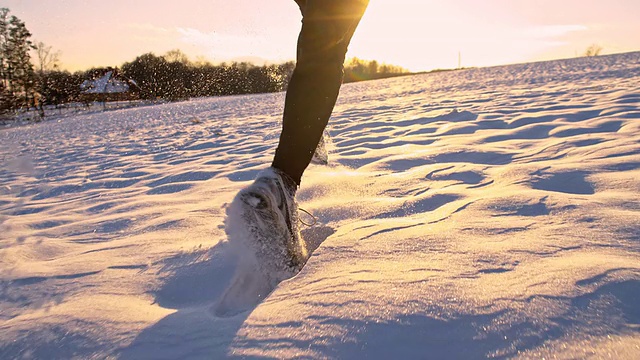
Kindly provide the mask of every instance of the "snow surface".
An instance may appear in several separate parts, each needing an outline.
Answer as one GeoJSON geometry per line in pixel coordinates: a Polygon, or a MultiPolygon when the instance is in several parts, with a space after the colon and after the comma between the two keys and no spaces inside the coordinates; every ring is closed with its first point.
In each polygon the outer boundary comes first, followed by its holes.
{"type": "Polygon", "coordinates": [[[319,223],[302,231],[313,252],[302,273],[281,283],[259,306],[231,318],[216,318],[209,311],[231,279],[237,260],[229,250],[223,230],[224,204],[271,162],[279,133],[283,93],[215,98],[78,116],[0,131],[0,358],[74,358],[169,359],[241,357],[314,358],[640,358],[640,53],[617,55],[429,74],[345,85],[329,128],[334,141],[329,166],[313,166],[306,172],[299,195],[300,205],[318,218],[319,223]]]}

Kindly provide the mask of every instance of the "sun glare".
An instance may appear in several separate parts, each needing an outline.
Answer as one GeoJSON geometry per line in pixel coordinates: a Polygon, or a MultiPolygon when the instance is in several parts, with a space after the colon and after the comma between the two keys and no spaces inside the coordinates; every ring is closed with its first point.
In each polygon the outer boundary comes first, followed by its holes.
{"type": "Polygon", "coordinates": [[[360,57],[374,59],[403,66],[415,71],[464,66],[485,66],[529,61],[571,57],[581,54],[592,42],[599,41],[612,52],[632,51],[640,45],[637,40],[627,40],[628,36],[618,36],[612,41],[606,41],[619,25],[594,25],[598,19],[596,10],[580,10],[564,9],[570,5],[554,4],[558,11],[552,12],[542,9],[537,9],[527,2],[514,4],[491,0],[481,2],[469,1],[428,1],[399,0],[395,1],[372,1],[351,45],[351,53],[360,57]],[[556,12],[565,15],[559,17],[556,12]]]}
{"type": "Polygon", "coordinates": [[[519,54],[513,54],[513,46],[507,51],[505,44],[509,42],[508,35],[501,34],[506,23],[496,27],[493,21],[502,16],[499,12],[487,13],[480,7],[473,13],[460,8],[460,2],[437,3],[430,1],[420,1],[401,0],[393,2],[385,1],[372,2],[354,40],[351,50],[365,58],[379,59],[383,61],[400,65],[415,71],[439,68],[452,68],[470,65],[484,65],[497,58],[512,60],[519,54]],[[486,57],[487,51],[492,54],[486,57]]]}

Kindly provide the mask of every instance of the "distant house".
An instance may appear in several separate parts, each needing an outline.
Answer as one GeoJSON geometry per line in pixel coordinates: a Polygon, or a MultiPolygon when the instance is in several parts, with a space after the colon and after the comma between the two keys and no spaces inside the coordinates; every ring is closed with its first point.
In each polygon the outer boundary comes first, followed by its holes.
{"type": "Polygon", "coordinates": [[[109,69],[104,73],[92,79],[86,80],[80,85],[81,91],[81,101],[86,103],[95,102],[121,101],[134,100],[139,98],[139,88],[136,82],[119,74],[118,69],[109,69]]]}

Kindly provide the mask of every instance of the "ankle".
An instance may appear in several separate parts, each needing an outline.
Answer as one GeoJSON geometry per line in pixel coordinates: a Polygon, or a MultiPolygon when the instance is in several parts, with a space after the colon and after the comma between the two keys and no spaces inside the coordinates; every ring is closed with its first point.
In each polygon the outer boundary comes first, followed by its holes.
{"type": "Polygon", "coordinates": [[[298,185],[292,177],[280,169],[273,167],[274,171],[280,176],[287,191],[288,191],[292,194],[295,194],[297,190],[298,186],[298,185]]]}

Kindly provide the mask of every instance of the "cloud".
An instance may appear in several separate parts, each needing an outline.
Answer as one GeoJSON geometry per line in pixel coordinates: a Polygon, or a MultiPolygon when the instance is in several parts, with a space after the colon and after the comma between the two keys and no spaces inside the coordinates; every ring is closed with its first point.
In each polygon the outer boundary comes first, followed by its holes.
{"type": "Polygon", "coordinates": [[[147,23],[129,23],[123,26],[123,30],[125,31],[126,35],[129,40],[134,40],[138,43],[143,43],[157,45],[167,43],[175,42],[179,35],[174,28],[166,28],[157,26],[147,23]]]}
{"type": "Polygon", "coordinates": [[[566,35],[572,32],[583,31],[589,30],[587,26],[581,25],[544,25],[542,26],[536,26],[529,28],[524,31],[524,35],[528,38],[539,39],[545,39],[561,37],[566,35]]]}
{"type": "Polygon", "coordinates": [[[130,23],[125,26],[130,29],[143,32],[159,34],[166,34],[172,32],[172,30],[166,28],[160,27],[147,23],[139,24],[141,23],[130,23]]]}
{"type": "Polygon", "coordinates": [[[246,55],[251,45],[255,40],[247,36],[239,36],[219,33],[217,32],[206,33],[196,29],[190,28],[177,28],[177,31],[180,35],[180,40],[187,44],[206,49],[211,52],[215,51],[215,54],[219,57],[246,55]]]}
{"type": "Polygon", "coordinates": [[[191,28],[176,28],[179,38],[182,43],[190,45],[206,53],[208,57],[218,61],[227,61],[235,58],[242,57],[258,56],[265,59],[275,60],[288,58],[291,49],[286,49],[283,51],[282,47],[274,44],[263,37],[250,32],[245,35],[235,35],[218,32],[203,32],[197,29],[191,28]]]}
{"type": "Polygon", "coordinates": [[[231,43],[235,43],[235,44],[247,42],[248,38],[246,37],[223,34],[215,32],[206,33],[196,29],[190,28],[177,28],[177,30],[182,36],[181,40],[187,43],[204,46],[213,46],[231,43]]]}

